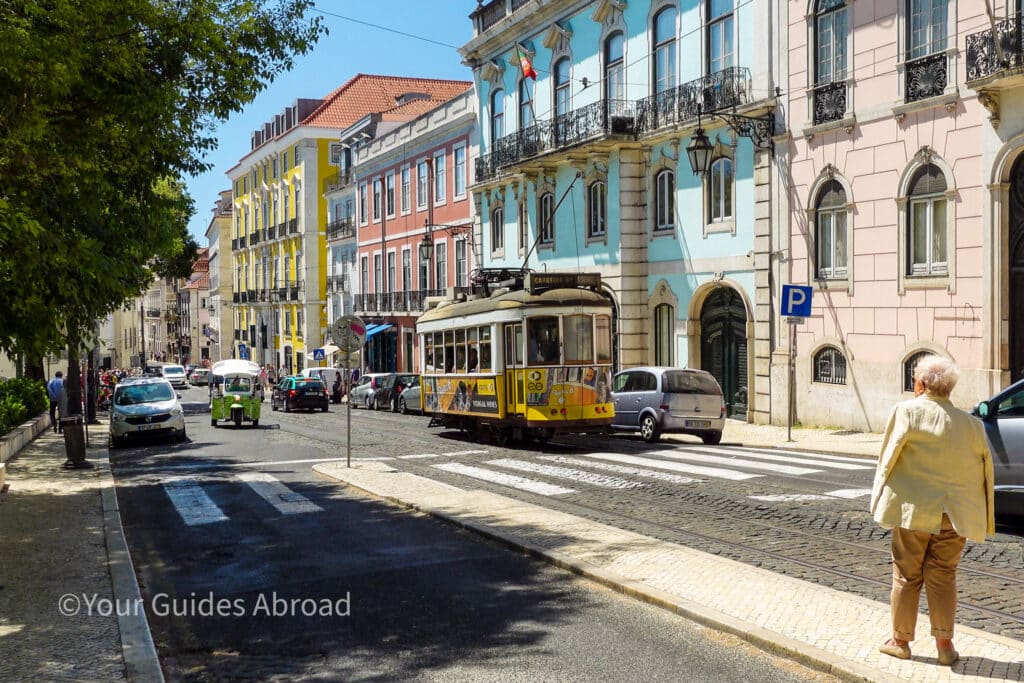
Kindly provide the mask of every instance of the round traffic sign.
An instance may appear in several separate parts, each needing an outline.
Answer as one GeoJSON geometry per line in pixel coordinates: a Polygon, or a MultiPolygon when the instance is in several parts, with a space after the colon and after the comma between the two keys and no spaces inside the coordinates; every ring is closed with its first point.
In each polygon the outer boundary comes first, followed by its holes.
{"type": "Polygon", "coordinates": [[[335,321],[332,328],[334,343],[341,349],[347,352],[352,352],[360,350],[364,344],[366,339],[366,325],[361,319],[355,316],[344,316],[335,321]]]}

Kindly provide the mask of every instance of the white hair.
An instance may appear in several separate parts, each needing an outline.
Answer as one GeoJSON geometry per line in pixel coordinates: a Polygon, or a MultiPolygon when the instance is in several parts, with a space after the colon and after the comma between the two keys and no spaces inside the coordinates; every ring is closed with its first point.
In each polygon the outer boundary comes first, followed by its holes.
{"type": "Polygon", "coordinates": [[[931,354],[921,358],[914,367],[913,376],[915,380],[923,382],[927,394],[942,397],[949,397],[957,383],[959,376],[959,370],[953,361],[943,356],[931,354]]]}

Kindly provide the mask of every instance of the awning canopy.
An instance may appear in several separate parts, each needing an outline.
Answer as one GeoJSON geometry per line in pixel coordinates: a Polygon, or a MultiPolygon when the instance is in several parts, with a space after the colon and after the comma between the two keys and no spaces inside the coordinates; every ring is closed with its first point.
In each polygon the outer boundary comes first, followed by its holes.
{"type": "Polygon", "coordinates": [[[383,323],[385,324],[372,324],[368,325],[366,333],[366,339],[368,340],[374,335],[378,333],[394,327],[394,324],[383,323]]]}

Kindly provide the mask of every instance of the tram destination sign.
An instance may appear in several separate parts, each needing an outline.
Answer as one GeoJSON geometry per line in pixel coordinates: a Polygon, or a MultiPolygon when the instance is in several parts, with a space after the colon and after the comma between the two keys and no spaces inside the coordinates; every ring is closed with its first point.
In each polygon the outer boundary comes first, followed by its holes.
{"type": "Polygon", "coordinates": [[[598,289],[602,283],[600,273],[566,273],[532,272],[526,275],[524,286],[531,294],[551,289],[568,288],[583,288],[598,289]]]}

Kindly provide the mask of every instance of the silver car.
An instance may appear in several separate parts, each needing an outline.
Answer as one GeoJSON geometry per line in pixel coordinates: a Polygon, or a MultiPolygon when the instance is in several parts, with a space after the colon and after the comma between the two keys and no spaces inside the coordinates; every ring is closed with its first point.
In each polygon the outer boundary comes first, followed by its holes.
{"type": "Polygon", "coordinates": [[[186,372],[184,367],[180,365],[170,365],[163,365],[162,372],[163,377],[169,381],[174,388],[188,388],[188,382],[186,372]]]}
{"type": "Polygon", "coordinates": [[[141,378],[135,381],[118,384],[115,388],[110,407],[109,442],[111,447],[121,446],[130,438],[149,435],[162,435],[173,436],[178,442],[186,439],[186,429],[183,409],[175,392],[169,381],[163,378],[141,378]]]}
{"type": "Polygon", "coordinates": [[[1001,515],[1024,515],[1024,379],[1011,385],[988,400],[980,402],[974,409],[974,414],[982,419],[992,451],[995,477],[995,511],[1001,515]]]}
{"type": "Polygon", "coordinates": [[[350,391],[349,396],[349,401],[352,407],[363,407],[376,410],[381,409],[385,404],[380,401],[379,390],[383,388],[389,379],[394,377],[394,373],[367,373],[360,377],[350,391]]]}
{"type": "Polygon", "coordinates": [[[619,372],[615,375],[612,392],[615,412],[612,428],[616,430],[638,431],[645,442],[656,442],[663,433],[681,433],[699,436],[706,444],[717,444],[721,441],[725,420],[725,404],[720,386],[711,374],[700,370],[666,367],[639,367],[619,372]]]}

